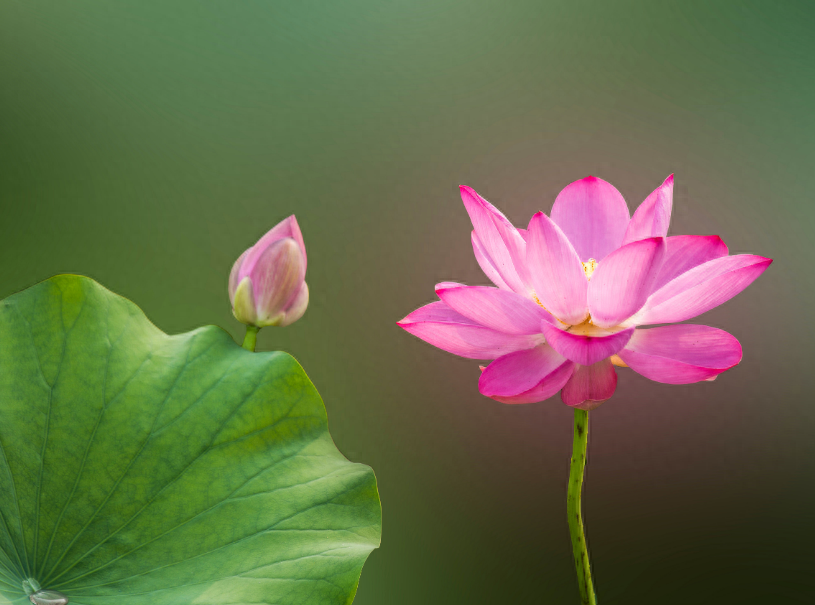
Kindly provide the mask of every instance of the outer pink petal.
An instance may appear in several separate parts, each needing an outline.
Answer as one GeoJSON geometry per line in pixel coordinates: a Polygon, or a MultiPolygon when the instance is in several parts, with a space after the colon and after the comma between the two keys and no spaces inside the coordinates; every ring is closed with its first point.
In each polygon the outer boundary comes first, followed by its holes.
{"type": "Polygon", "coordinates": [[[577,365],[573,374],[561,392],[562,401],[569,406],[587,410],[593,409],[612,396],[616,388],[617,382],[617,375],[610,360],[606,359],[588,366],[577,365]]]}
{"type": "Polygon", "coordinates": [[[309,301],[309,290],[306,282],[303,282],[299,290],[288,306],[285,312],[285,316],[279,325],[283,327],[290,325],[302,317],[306,311],[309,301]]]}
{"type": "Polygon", "coordinates": [[[627,228],[623,241],[623,245],[642,239],[653,237],[666,237],[671,216],[674,178],[671,174],[663,183],[647,197],[635,212],[627,228]]]}
{"type": "Polygon", "coordinates": [[[479,380],[479,389],[482,394],[505,403],[531,403],[544,400],[556,394],[570,378],[574,367],[573,362],[565,359],[547,345],[542,344],[532,349],[511,353],[495,360],[483,370],[479,380]]]}
{"type": "MultiPolygon", "coordinates": [[[[305,272],[305,258],[301,253],[295,240],[287,237],[276,241],[264,248],[262,254],[255,260],[254,265],[248,275],[252,279],[252,283],[259,320],[271,319],[287,309],[297,296],[304,282],[305,272]]],[[[238,273],[242,273],[254,252],[254,247],[247,257],[238,273]]]]}
{"type": "Polygon", "coordinates": [[[480,325],[454,311],[442,302],[436,301],[418,309],[400,321],[398,325],[419,338],[441,349],[462,357],[474,359],[494,359],[511,352],[533,347],[540,343],[540,336],[521,336],[505,334],[480,325]]]}
{"type": "Polygon", "coordinates": [[[551,214],[551,218],[567,236],[583,263],[591,258],[600,261],[621,245],[629,222],[629,211],[624,199],[617,189],[604,180],[590,176],[572,183],[562,190],[556,199],[551,214]]]}
{"type": "Polygon", "coordinates": [[[441,282],[435,285],[435,290],[451,288],[464,287],[469,287],[464,284],[458,282],[454,282],[441,282]]]}
{"type": "Polygon", "coordinates": [[[289,237],[295,240],[302,255],[303,276],[305,275],[307,264],[307,260],[306,251],[301,231],[294,215],[291,215],[279,223],[264,235],[253,247],[249,249],[249,253],[245,259],[241,269],[239,281],[249,274],[253,269],[255,264],[263,253],[270,245],[279,240],[289,237]]]}
{"type": "Polygon", "coordinates": [[[621,350],[633,335],[635,328],[631,328],[605,336],[589,336],[573,334],[560,329],[550,324],[542,323],[541,328],[547,343],[561,355],[579,364],[588,366],[607,358],[621,350]]]}
{"type": "Polygon", "coordinates": [[[663,261],[665,249],[665,238],[657,237],[636,241],[616,250],[598,265],[591,278],[588,290],[588,304],[594,324],[601,327],[613,327],[630,317],[642,307],[652,290],[653,284],[663,261]]]}
{"type": "Polygon", "coordinates": [[[498,270],[477,235],[475,231],[472,231],[471,238],[475,257],[479,265],[482,269],[487,277],[497,286],[502,289],[511,290],[501,276],[498,270]]]}
{"type": "Polygon", "coordinates": [[[654,292],[683,273],[710,260],[728,255],[728,248],[719,236],[680,235],[666,238],[666,248],[665,259],[653,286],[654,292]]]}
{"type": "Polygon", "coordinates": [[[523,282],[513,259],[523,259],[525,255],[525,242],[519,233],[506,217],[491,204],[480,196],[471,187],[461,186],[460,189],[463,202],[472,222],[475,231],[488,257],[506,285],[516,292],[526,292],[527,289],[523,282]]]}
{"type": "Polygon", "coordinates": [[[529,272],[529,281],[542,305],[555,316],[567,324],[578,324],[583,322],[588,315],[587,298],[588,283],[578,255],[566,236],[554,222],[542,212],[538,212],[531,219],[528,230],[527,255],[526,265],[529,272]]]}
{"type": "Polygon", "coordinates": [[[714,259],[685,272],[652,294],[641,311],[631,320],[638,325],[680,322],[692,318],[725,302],[740,292],[756,279],[773,261],[768,258],[752,255],[737,255],[714,259]]]}
{"type": "Polygon", "coordinates": [[[240,281],[239,276],[241,267],[243,262],[250,251],[250,249],[245,250],[233,265],[229,278],[228,285],[228,290],[230,301],[234,301],[235,294],[240,281]]]}
{"type": "Polygon", "coordinates": [[[638,329],[627,345],[619,355],[632,370],[654,381],[671,384],[684,384],[713,379],[717,375],[738,364],[742,357],[742,349],[737,339],[725,331],[708,326],[683,324],[646,329],[638,329]]]}
{"type": "Polygon", "coordinates": [[[541,321],[553,322],[554,318],[541,307],[532,301],[514,292],[486,286],[463,286],[447,282],[437,286],[436,293],[450,308],[482,325],[509,334],[539,334],[541,321]]]}

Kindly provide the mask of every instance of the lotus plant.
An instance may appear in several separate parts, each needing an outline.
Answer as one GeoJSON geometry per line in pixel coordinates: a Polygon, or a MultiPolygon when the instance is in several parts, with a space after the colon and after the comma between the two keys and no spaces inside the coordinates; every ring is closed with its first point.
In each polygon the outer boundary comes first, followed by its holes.
{"type": "Polygon", "coordinates": [[[303,238],[296,217],[292,215],[279,223],[264,235],[256,244],[245,251],[234,264],[229,279],[228,289],[234,316],[248,327],[243,347],[254,351],[258,329],[267,326],[287,326],[302,317],[308,305],[309,293],[305,278],[307,259],[303,238]]]}
{"type": "Polygon", "coordinates": [[[432,345],[465,358],[495,360],[481,370],[479,392],[504,404],[541,402],[560,392],[561,401],[575,411],[574,445],[569,486],[568,514],[582,603],[595,603],[579,503],[587,445],[588,412],[612,397],[617,385],[616,367],[626,367],[656,382],[682,384],[712,379],[741,362],[742,349],[737,339],[720,328],[680,323],[724,303],[744,289],[769,266],[773,260],[749,254],[731,255],[719,236],[667,235],[672,208],[673,174],[644,200],[631,218],[624,197],[608,182],[591,176],[567,185],[556,198],[550,216],[536,212],[526,229],[515,228],[501,212],[469,187],[461,186],[461,196],[473,225],[472,242],[475,258],[495,287],[469,286],[446,281],[435,286],[439,299],[411,313],[397,324],[432,345]],[[648,329],[641,326],[671,324],[648,329]]]}

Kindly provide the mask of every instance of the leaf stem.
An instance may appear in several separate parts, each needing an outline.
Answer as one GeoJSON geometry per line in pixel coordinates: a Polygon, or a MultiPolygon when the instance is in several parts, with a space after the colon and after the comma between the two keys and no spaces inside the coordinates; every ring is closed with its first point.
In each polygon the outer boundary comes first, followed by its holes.
{"type": "Polygon", "coordinates": [[[242,347],[247,350],[253,352],[255,351],[257,335],[259,328],[251,325],[247,325],[245,337],[243,342],[242,347]]]}
{"type": "Polygon", "coordinates": [[[588,429],[588,411],[575,408],[573,450],[571,461],[567,501],[567,512],[576,570],[581,599],[581,605],[596,605],[596,599],[590,569],[588,549],[583,526],[581,507],[581,493],[586,460],[588,429]]]}

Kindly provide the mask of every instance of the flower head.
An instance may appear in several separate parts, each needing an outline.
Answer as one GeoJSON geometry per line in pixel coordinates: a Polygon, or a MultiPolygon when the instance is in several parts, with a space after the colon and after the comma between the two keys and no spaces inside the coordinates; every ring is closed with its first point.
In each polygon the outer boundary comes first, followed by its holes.
{"type": "Polygon", "coordinates": [[[618,380],[614,366],[626,367],[654,381],[678,385],[712,379],[741,361],[741,346],[732,335],[713,327],[683,324],[643,329],[639,326],[682,322],[720,305],[745,289],[773,260],[755,255],[731,255],[719,236],[666,236],[672,208],[673,174],[642,203],[631,218],[623,196],[608,182],[591,176],[570,184],[557,196],[550,217],[540,211],[532,217],[527,229],[516,229],[503,214],[469,187],[461,187],[462,200],[473,224],[472,241],[477,262],[496,287],[470,286],[446,282],[435,287],[440,300],[420,308],[398,322],[405,330],[442,349],[466,358],[495,360],[483,369],[479,382],[480,393],[505,403],[526,403],[544,400],[560,392],[565,405],[590,410],[612,396],[618,380]]]}
{"type": "Polygon", "coordinates": [[[233,314],[242,323],[260,328],[266,326],[287,326],[303,316],[308,304],[309,294],[305,279],[307,261],[305,246],[296,218],[292,215],[275,226],[254,245],[243,253],[234,264],[229,279],[229,293],[233,314]]]}

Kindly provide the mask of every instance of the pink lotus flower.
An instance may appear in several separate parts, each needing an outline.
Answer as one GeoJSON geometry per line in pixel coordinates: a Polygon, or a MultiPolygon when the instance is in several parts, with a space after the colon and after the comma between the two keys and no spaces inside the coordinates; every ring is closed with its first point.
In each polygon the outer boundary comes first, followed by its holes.
{"type": "Polygon", "coordinates": [[[235,263],[230,274],[228,289],[234,316],[243,323],[258,328],[266,326],[287,326],[303,316],[308,304],[309,292],[305,280],[307,262],[305,246],[296,218],[292,215],[275,226],[254,245],[243,253],[235,263]]]}
{"type": "Polygon", "coordinates": [[[628,368],[658,383],[683,384],[712,379],[740,362],[743,349],[733,336],[715,327],[681,324],[643,329],[639,326],[682,322],[716,307],[742,291],[769,266],[773,260],[755,255],[731,255],[719,236],[666,236],[672,208],[673,174],[642,203],[632,218],[621,194],[609,183],[591,176],[570,184],[556,197],[550,218],[540,211],[533,216],[526,230],[515,228],[503,214],[469,187],[461,187],[462,199],[473,224],[472,241],[477,262],[496,287],[472,286],[444,282],[435,286],[439,300],[418,309],[397,323],[405,330],[443,350],[471,359],[495,359],[480,374],[479,392],[504,403],[527,403],[545,400],[560,391],[564,404],[589,411],[611,397],[618,381],[614,365],[628,368]]]}

